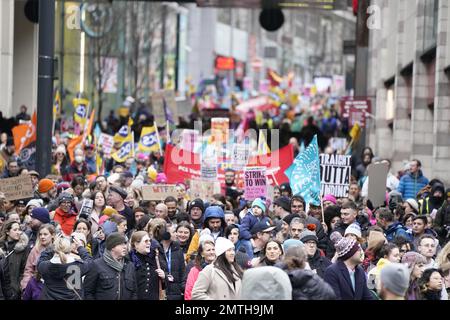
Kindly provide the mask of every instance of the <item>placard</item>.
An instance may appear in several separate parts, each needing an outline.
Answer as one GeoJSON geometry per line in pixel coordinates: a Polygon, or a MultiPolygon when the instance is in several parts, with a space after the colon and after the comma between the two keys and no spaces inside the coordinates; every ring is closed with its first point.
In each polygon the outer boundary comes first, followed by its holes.
{"type": "Polygon", "coordinates": [[[386,189],[386,182],[389,169],[388,164],[384,163],[379,163],[377,164],[370,164],[368,167],[368,175],[369,173],[368,182],[368,199],[370,199],[374,207],[378,207],[383,205],[385,201],[386,189]]]}
{"type": "Polygon", "coordinates": [[[4,194],[6,199],[10,201],[28,198],[32,198],[34,195],[32,183],[30,175],[26,174],[27,175],[20,175],[16,177],[0,179],[0,191],[4,194]]]}
{"type": "Polygon", "coordinates": [[[166,122],[166,117],[164,105],[164,98],[163,93],[159,92],[156,92],[151,95],[152,111],[154,118],[155,123],[159,126],[165,126],[166,122]]]}
{"type": "Polygon", "coordinates": [[[348,196],[350,180],[351,168],[350,160],[351,156],[328,154],[320,154],[320,165],[321,187],[321,194],[324,195],[330,194],[340,198],[348,196]]]}
{"type": "Polygon", "coordinates": [[[221,192],[220,181],[213,181],[202,179],[192,179],[190,182],[190,187],[189,192],[191,199],[195,199],[199,198],[205,200],[210,200],[214,194],[222,193],[221,192]]]}
{"type": "Polygon", "coordinates": [[[112,135],[104,134],[106,133],[101,133],[97,144],[99,145],[97,146],[101,146],[101,150],[103,151],[103,155],[107,157],[110,157],[111,153],[114,143],[114,138],[112,135]]]}
{"type": "Polygon", "coordinates": [[[146,185],[142,186],[142,190],[143,200],[148,200],[163,201],[169,196],[177,197],[176,185],[155,184],[153,185],[146,185]]]}
{"type": "Polygon", "coordinates": [[[93,209],[94,201],[91,199],[83,199],[83,200],[79,215],[81,216],[85,216],[89,217],[93,209]]]}
{"type": "Polygon", "coordinates": [[[266,175],[266,168],[258,167],[246,167],[244,173],[244,198],[248,201],[250,201],[260,197],[267,197],[267,187],[268,183],[266,175]]]}
{"type": "Polygon", "coordinates": [[[235,144],[237,143],[233,144],[232,161],[232,168],[239,171],[246,167],[250,154],[250,146],[245,144],[235,144]]]}

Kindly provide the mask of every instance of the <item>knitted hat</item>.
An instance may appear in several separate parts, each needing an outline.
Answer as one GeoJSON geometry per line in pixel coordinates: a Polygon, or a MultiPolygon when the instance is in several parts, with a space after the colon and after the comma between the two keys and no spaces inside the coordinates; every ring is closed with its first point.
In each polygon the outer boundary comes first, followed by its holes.
{"type": "Polygon", "coordinates": [[[415,265],[419,263],[426,264],[426,258],[422,255],[414,251],[409,251],[403,255],[402,260],[401,262],[407,266],[411,275],[412,271],[413,273],[414,267],[415,265]]]}
{"type": "Polygon", "coordinates": [[[290,193],[292,193],[292,190],[289,183],[284,183],[280,185],[280,188],[281,192],[286,191],[290,193]]]}
{"type": "Polygon", "coordinates": [[[299,238],[301,242],[305,243],[309,241],[315,241],[317,245],[318,243],[318,238],[315,232],[311,231],[307,229],[306,229],[300,234],[300,238],[299,238]]]}
{"type": "Polygon", "coordinates": [[[157,171],[153,168],[155,167],[150,166],[147,170],[147,174],[148,178],[149,178],[153,181],[155,181],[157,177],[157,171]]]}
{"type": "Polygon", "coordinates": [[[323,198],[324,203],[325,201],[329,201],[333,203],[335,206],[337,202],[337,201],[335,197],[333,195],[329,194],[327,196],[326,194],[323,198]]]}
{"type": "Polygon", "coordinates": [[[117,183],[120,178],[120,174],[118,173],[114,173],[110,175],[107,179],[108,183],[113,184],[117,183]]]}
{"type": "Polygon", "coordinates": [[[38,184],[38,192],[41,193],[45,193],[52,189],[55,185],[55,184],[52,180],[44,178],[45,179],[41,179],[38,184]]]}
{"type": "Polygon", "coordinates": [[[66,149],[65,145],[61,144],[56,148],[55,154],[56,153],[64,153],[62,154],[66,155],[66,149]]]}
{"type": "Polygon", "coordinates": [[[44,224],[49,223],[50,221],[50,217],[48,209],[40,207],[37,207],[33,209],[30,216],[33,218],[38,220],[44,224]]]}
{"type": "Polygon", "coordinates": [[[204,210],[205,212],[204,204],[203,200],[199,199],[196,199],[191,202],[190,201],[189,208],[189,214],[191,210],[191,209],[195,207],[199,207],[203,214],[204,210]]]}
{"type": "Polygon", "coordinates": [[[72,194],[65,192],[64,192],[60,194],[58,198],[58,204],[61,204],[63,202],[68,201],[72,203],[74,202],[74,198],[72,194]]]}
{"type": "Polygon", "coordinates": [[[244,247],[240,247],[239,250],[236,251],[235,259],[239,266],[244,270],[251,268],[251,260],[246,252],[245,248],[244,247]]]}
{"type": "Polygon", "coordinates": [[[358,236],[356,237],[361,238],[362,237],[361,230],[360,226],[356,223],[351,223],[346,229],[344,235],[345,237],[348,234],[352,234],[358,236]]]}
{"type": "Polygon", "coordinates": [[[416,200],[411,198],[409,199],[408,199],[404,202],[406,202],[414,209],[418,212],[419,210],[419,206],[416,200]]]}
{"type": "Polygon", "coordinates": [[[110,192],[115,192],[119,194],[124,200],[126,199],[128,195],[126,191],[120,187],[116,186],[112,186],[109,188],[110,192]]]}
{"type": "Polygon", "coordinates": [[[201,244],[206,241],[209,241],[214,242],[214,238],[212,237],[211,232],[208,228],[206,228],[201,231],[199,239],[199,243],[201,244]]]}
{"type": "Polygon", "coordinates": [[[235,248],[233,242],[223,237],[218,237],[215,243],[215,252],[217,257],[224,253],[229,249],[235,248]]]}
{"type": "Polygon", "coordinates": [[[259,198],[255,199],[252,203],[252,209],[255,205],[256,206],[262,209],[263,213],[266,211],[266,207],[263,201],[259,198]]]}
{"type": "Polygon", "coordinates": [[[117,232],[113,232],[107,236],[105,244],[107,250],[111,251],[113,248],[117,246],[122,244],[126,244],[127,242],[126,237],[121,234],[117,232]]]}
{"type": "Polygon", "coordinates": [[[98,221],[99,226],[102,226],[105,222],[106,221],[110,218],[109,216],[104,214],[105,215],[102,215],[99,219],[99,223],[98,221]]]}
{"type": "Polygon", "coordinates": [[[384,287],[394,294],[398,296],[404,296],[409,286],[410,274],[408,269],[405,265],[397,263],[390,263],[383,268],[380,273],[380,280],[384,287]]]}
{"type": "Polygon", "coordinates": [[[304,243],[302,241],[295,239],[288,239],[283,242],[283,252],[285,252],[291,247],[300,246],[304,246],[304,243]]]}
{"type": "Polygon", "coordinates": [[[287,197],[282,196],[282,197],[277,198],[274,202],[274,205],[277,205],[281,207],[286,211],[290,212],[291,210],[290,203],[290,199],[287,197]]]}
{"type": "Polygon", "coordinates": [[[107,236],[118,231],[117,224],[109,220],[108,220],[104,222],[102,226],[103,231],[105,234],[105,236],[107,236]]]}
{"type": "Polygon", "coordinates": [[[118,214],[118,211],[112,207],[111,206],[107,206],[103,209],[102,214],[107,216],[109,217],[113,215],[114,214],[118,214]]]}
{"type": "Polygon", "coordinates": [[[36,207],[41,207],[43,206],[43,202],[42,199],[31,199],[26,205],[26,210],[27,210],[29,206],[34,205],[36,207]]]}
{"type": "MultiPolygon", "coordinates": [[[[352,257],[360,248],[360,247],[359,243],[355,240],[351,238],[347,238],[341,236],[341,238],[336,242],[335,246],[337,255],[339,260],[344,261],[345,261],[352,257]]],[[[331,235],[338,236],[335,234],[337,234],[341,235],[337,232],[333,232],[333,234],[331,235]]]]}

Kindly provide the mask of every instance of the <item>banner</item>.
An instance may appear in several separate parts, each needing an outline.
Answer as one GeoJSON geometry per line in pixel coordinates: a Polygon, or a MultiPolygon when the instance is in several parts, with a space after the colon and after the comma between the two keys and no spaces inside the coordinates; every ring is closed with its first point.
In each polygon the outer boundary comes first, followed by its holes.
{"type": "MultiPolygon", "coordinates": [[[[165,151],[164,172],[166,175],[169,183],[175,183],[201,177],[201,171],[200,154],[190,152],[172,145],[167,145],[165,151]]],[[[266,167],[266,175],[271,185],[279,185],[290,181],[284,173],[293,162],[293,148],[290,144],[265,156],[250,157],[248,161],[248,166],[266,167]]],[[[218,163],[218,179],[223,185],[224,181],[224,172],[220,163],[218,163]]],[[[243,177],[243,171],[238,171],[236,176],[243,177]]]]}
{"type": "Polygon", "coordinates": [[[165,201],[163,200],[169,196],[173,196],[174,198],[178,198],[177,197],[176,185],[170,185],[156,184],[154,185],[146,185],[142,186],[142,190],[143,200],[165,201]]]}
{"type": "Polygon", "coordinates": [[[181,142],[180,147],[185,150],[191,152],[195,152],[200,149],[199,148],[201,143],[199,140],[200,135],[198,130],[188,129],[183,129],[181,136],[181,142]]]}
{"type": "Polygon", "coordinates": [[[214,194],[220,194],[221,190],[220,181],[212,181],[203,179],[199,179],[195,178],[195,179],[190,180],[190,185],[189,194],[191,199],[199,198],[205,200],[210,200],[214,194]]]}
{"type": "Polygon", "coordinates": [[[160,149],[160,142],[158,141],[157,128],[155,131],[155,125],[151,127],[143,127],[141,133],[141,135],[138,146],[138,149],[140,152],[149,153],[153,151],[159,151],[160,149]]]}
{"type": "Polygon", "coordinates": [[[293,195],[299,194],[304,198],[306,203],[308,204],[312,203],[313,205],[320,206],[321,203],[320,198],[320,171],[319,150],[317,140],[317,135],[315,135],[313,139],[304,152],[299,153],[293,164],[287,169],[285,173],[289,180],[293,195]]]}
{"type": "Polygon", "coordinates": [[[37,112],[34,110],[31,121],[29,123],[21,124],[12,128],[12,132],[14,141],[15,149],[15,155],[19,155],[23,148],[27,147],[31,143],[36,141],[37,116],[37,112]]]}
{"type": "Polygon", "coordinates": [[[155,122],[157,126],[161,126],[165,125],[166,117],[164,105],[164,100],[163,93],[159,92],[156,92],[151,95],[152,111],[152,112],[154,116],[154,122],[155,122]]]}
{"type": "Polygon", "coordinates": [[[111,153],[114,143],[114,138],[112,135],[104,134],[106,133],[101,133],[99,137],[98,144],[98,146],[100,146],[103,152],[103,155],[107,157],[110,157],[111,153]]]}
{"type": "Polygon", "coordinates": [[[4,193],[6,199],[10,201],[28,198],[33,198],[34,194],[32,183],[30,175],[26,174],[27,175],[20,175],[16,177],[0,179],[0,192],[4,193]]]}
{"type": "Polygon", "coordinates": [[[351,156],[328,154],[321,154],[320,157],[321,190],[321,194],[324,195],[331,194],[335,196],[340,198],[348,196],[350,180],[351,168],[350,159],[351,161],[351,156]]]}
{"type": "Polygon", "coordinates": [[[267,198],[267,187],[266,168],[261,168],[255,167],[251,168],[247,167],[244,172],[244,197],[247,201],[262,197],[267,198]]]}
{"type": "Polygon", "coordinates": [[[33,170],[35,169],[36,157],[36,141],[34,141],[20,151],[19,156],[21,165],[25,167],[29,170],[33,170]]]}

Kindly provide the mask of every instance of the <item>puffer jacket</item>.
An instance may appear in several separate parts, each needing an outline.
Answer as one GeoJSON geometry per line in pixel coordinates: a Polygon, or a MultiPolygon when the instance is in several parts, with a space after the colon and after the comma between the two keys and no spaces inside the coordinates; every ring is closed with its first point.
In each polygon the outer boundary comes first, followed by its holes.
{"type": "Polygon", "coordinates": [[[3,262],[8,264],[8,272],[10,281],[10,285],[12,289],[13,295],[12,299],[21,299],[21,288],[20,283],[22,279],[29,251],[27,248],[28,244],[28,238],[23,232],[20,237],[19,241],[15,242],[4,242],[0,243],[0,256],[3,256],[7,261],[3,262]]]}
{"type": "Polygon", "coordinates": [[[386,238],[388,242],[393,242],[395,238],[400,237],[402,237],[408,240],[408,241],[412,241],[413,240],[411,236],[407,231],[408,231],[399,221],[395,222],[386,229],[384,233],[386,238]]]}
{"type": "Polygon", "coordinates": [[[311,270],[315,270],[316,274],[321,278],[323,279],[324,277],[325,272],[326,268],[332,264],[330,260],[326,256],[322,256],[320,252],[320,250],[316,250],[314,256],[310,257],[308,257],[308,262],[310,266],[311,270]]]}
{"type": "Polygon", "coordinates": [[[430,182],[423,174],[421,170],[419,170],[417,175],[414,175],[410,172],[401,177],[397,190],[399,192],[402,194],[403,199],[411,199],[409,198],[415,199],[418,192],[430,182]]]}
{"type": "Polygon", "coordinates": [[[65,212],[59,208],[58,207],[55,211],[54,221],[58,222],[60,225],[63,232],[66,236],[70,236],[73,230],[75,224],[77,220],[77,213],[73,211],[69,212],[65,212]]]}
{"type": "Polygon", "coordinates": [[[335,300],[336,296],[331,286],[327,283],[320,277],[312,271],[303,269],[287,270],[287,266],[285,264],[281,264],[280,267],[287,272],[292,285],[292,296],[293,300],[335,300]]]}
{"type": "Polygon", "coordinates": [[[435,219],[433,223],[433,227],[436,232],[438,235],[441,246],[444,246],[450,239],[448,236],[449,235],[450,225],[450,203],[446,201],[443,205],[441,209],[439,209],[436,215],[435,219]]]}
{"type": "Polygon", "coordinates": [[[105,261],[103,257],[101,257],[93,261],[87,273],[83,283],[84,295],[84,300],[133,300],[137,299],[137,291],[135,269],[132,262],[125,260],[123,269],[120,273],[108,265],[105,261]]]}
{"type": "Polygon", "coordinates": [[[82,295],[81,290],[81,277],[85,275],[89,269],[92,258],[84,247],[78,247],[78,253],[81,259],[82,260],[76,260],[71,256],[68,257],[67,263],[62,263],[59,256],[55,256],[53,249],[47,249],[42,252],[37,263],[37,269],[41,275],[44,281],[44,284],[41,297],[42,300],[81,300],[82,295]]]}

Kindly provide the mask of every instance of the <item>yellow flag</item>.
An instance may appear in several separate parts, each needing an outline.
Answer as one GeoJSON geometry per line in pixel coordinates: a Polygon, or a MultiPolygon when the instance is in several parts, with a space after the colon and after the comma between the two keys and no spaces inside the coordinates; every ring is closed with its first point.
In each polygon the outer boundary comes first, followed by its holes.
{"type": "Polygon", "coordinates": [[[145,153],[149,153],[153,151],[159,151],[160,149],[157,132],[156,131],[155,126],[151,126],[153,127],[146,127],[142,128],[141,136],[139,142],[138,146],[138,150],[145,153]]]}
{"type": "Polygon", "coordinates": [[[116,161],[120,163],[121,163],[127,160],[128,158],[133,157],[133,145],[134,141],[133,140],[131,132],[123,141],[119,149],[110,156],[116,161]]]}
{"type": "Polygon", "coordinates": [[[268,154],[271,152],[266,140],[265,135],[264,135],[262,130],[259,130],[258,149],[258,155],[263,155],[268,154]]]}
{"type": "Polygon", "coordinates": [[[355,142],[359,140],[361,132],[361,128],[358,122],[356,122],[352,128],[349,134],[350,136],[355,142]]]}
{"type": "Polygon", "coordinates": [[[118,132],[114,135],[114,142],[117,143],[117,142],[122,143],[126,140],[131,133],[131,126],[133,125],[133,121],[130,117],[127,124],[122,126],[118,132]]]}
{"type": "Polygon", "coordinates": [[[74,100],[73,98],[73,103],[75,111],[74,114],[74,121],[79,124],[79,128],[84,128],[86,123],[87,117],[88,108],[89,104],[89,100],[81,98],[75,98],[74,100]]]}
{"type": "Polygon", "coordinates": [[[53,111],[53,118],[56,119],[60,116],[61,108],[61,100],[59,90],[56,90],[54,102],[53,111]]]}

